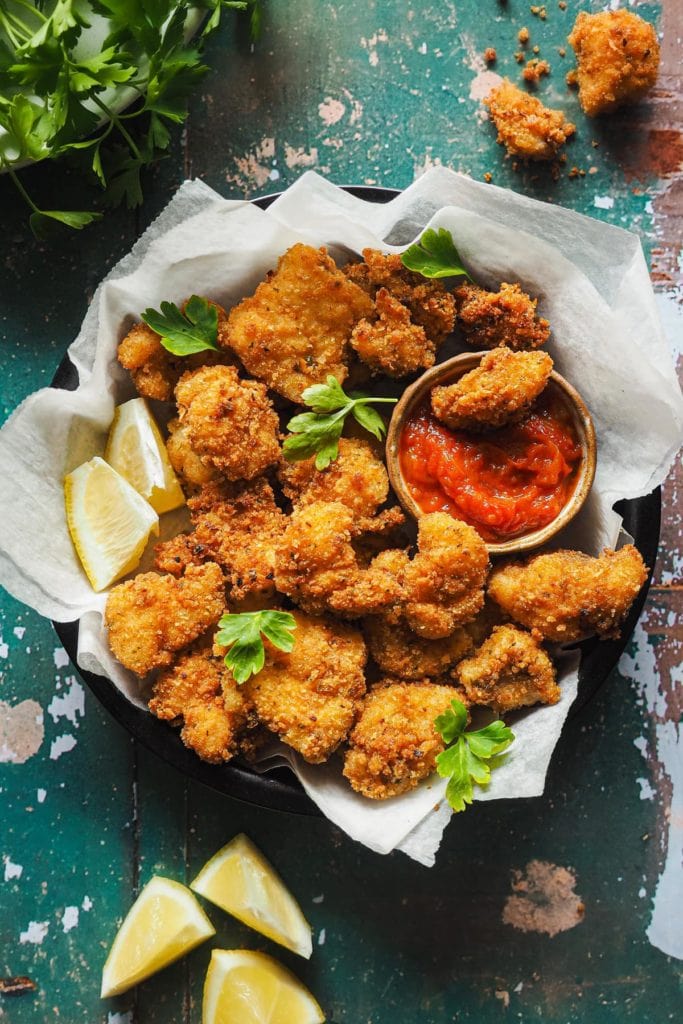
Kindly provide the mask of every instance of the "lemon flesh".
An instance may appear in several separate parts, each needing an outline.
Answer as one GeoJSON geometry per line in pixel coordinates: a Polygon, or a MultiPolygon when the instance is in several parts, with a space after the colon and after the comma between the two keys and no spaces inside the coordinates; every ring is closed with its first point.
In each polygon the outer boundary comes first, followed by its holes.
{"type": "Polygon", "coordinates": [[[185,496],[169,460],[166,448],[158,427],[144,399],[136,398],[117,407],[107,443],[104,458],[159,514],[178,508],[185,503],[185,496]]]}
{"type": "Polygon", "coordinates": [[[196,899],[186,887],[175,881],[155,875],[141,892],[118,931],[103,969],[101,993],[102,998],[107,998],[121,993],[170,964],[215,934],[215,930],[196,899]]]}
{"type": "Polygon", "coordinates": [[[312,995],[292,973],[266,954],[245,950],[213,950],[204,988],[202,1024],[322,1024],[325,1018],[321,1008],[312,995]]]}
{"type": "Polygon", "coordinates": [[[311,928],[296,901],[268,861],[245,835],[240,834],[210,859],[190,885],[192,889],[261,934],[306,958],[311,957],[312,947],[311,928]]]}
{"type": "Polygon", "coordinates": [[[94,591],[101,591],[119,578],[137,567],[151,532],[158,533],[158,515],[130,484],[101,458],[95,457],[66,476],[64,484],[67,523],[77,553],[94,591]]]}

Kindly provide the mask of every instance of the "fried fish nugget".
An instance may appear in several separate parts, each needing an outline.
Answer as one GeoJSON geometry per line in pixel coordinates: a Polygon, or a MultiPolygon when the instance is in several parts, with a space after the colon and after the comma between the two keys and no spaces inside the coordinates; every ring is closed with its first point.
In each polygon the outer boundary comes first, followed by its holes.
{"type": "Polygon", "coordinates": [[[596,633],[602,638],[618,636],[620,626],[647,577],[647,570],[640,554],[632,544],[615,551],[606,548],[597,559],[578,551],[564,550],[534,556],[524,562],[504,564],[493,571],[489,584],[488,595],[515,621],[537,632],[547,640],[558,642],[573,641],[596,633]]]}
{"type": "Polygon", "coordinates": [[[463,688],[471,704],[491,707],[499,715],[519,708],[539,703],[554,704],[560,700],[561,692],[556,682],[556,674],[552,661],[532,635],[511,625],[502,625],[494,628],[490,636],[471,656],[464,659],[455,668],[454,677],[463,688]]]}
{"type": "Polygon", "coordinates": [[[555,158],[560,148],[575,132],[575,126],[566,120],[563,111],[545,107],[538,98],[520,89],[506,78],[484,100],[484,104],[489,108],[493,122],[498,132],[497,141],[505,146],[509,155],[534,160],[551,160],[555,158]]]}
{"type": "Polygon", "coordinates": [[[328,618],[313,617],[298,611],[292,611],[296,624],[294,646],[290,654],[277,649],[266,641],[266,660],[264,668],[244,684],[245,696],[253,703],[260,721],[303,756],[306,761],[315,764],[326,761],[346,737],[353,723],[356,709],[365,691],[364,667],[366,659],[366,649],[361,633],[357,630],[328,618]]]}
{"type": "Polygon", "coordinates": [[[154,683],[148,709],[158,718],[181,726],[180,736],[184,744],[195,751],[202,760],[212,763],[228,762],[237,752],[240,734],[247,724],[249,707],[248,701],[221,658],[213,655],[210,646],[182,655],[170,668],[160,673],[154,683]]]}
{"type": "Polygon", "coordinates": [[[185,429],[187,442],[203,464],[220,472],[229,480],[250,480],[264,472],[280,458],[279,433],[279,420],[263,384],[240,378],[235,368],[228,366],[203,367],[183,375],[175,390],[181,425],[185,429]]]}
{"type": "Polygon", "coordinates": [[[576,53],[578,68],[579,100],[586,114],[591,117],[607,113],[622,105],[638,101],[656,83],[660,57],[660,49],[654,27],[632,11],[621,9],[588,14],[584,12],[579,13],[568,40],[576,53]]]}
{"type": "Polygon", "coordinates": [[[503,282],[498,292],[490,292],[473,284],[464,284],[456,290],[455,294],[458,305],[458,324],[464,332],[466,342],[477,349],[493,349],[499,346],[504,346],[516,351],[536,349],[547,342],[550,336],[549,321],[536,315],[537,299],[533,299],[517,285],[503,282]]]}
{"type": "Polygon", "coordinates": [[[225,606],[223,573],[217,564],[208,563],[201,566],[189,566],[181,579],[152,572],[142,574],[113,588],[108,596],[105,618],[111,650],[122,665],[142,677],[152,670],[170,665],[176,652],[192,642],[217,623],[225,606]]]}
{"type": "Polygon", "coordinates": [[[228,327],[228,344],[237,354],[248,371],[290,401],[300,402],[303,391],[312,384],[323,383],[328,375],[334,375],[342,384],[347,374],[347,348],[352,329],[359,320],[373,313],[373,303],[365,292],[346,278],[323,248],[318,249],[299,243],[290,248],[279,260],[277,270],[258,286],[256,292],[231,310],[228,327]]]}
{"type": "Polygon", "coordinates": [[[350,745],[345,757],[343,772],[354,790],[371,799],[386,799],[413,789],[424,779],[434,772],[437,757],[444,749],[443,741],[434,726],[434,719],[449,708],[452,700],[462,696],[455,687],[434,684],[430,681],[408,682],[388,679],[372,688],[362,703],[359,716],[350,736],[350,745]]]}
{"type": "Polygon", "coordinates": [[[379,318],[375,320],[363,319],[355,326],[349,342],[362,361],[376,373],[381,373],[393,378],[400,378],[432,366],[435,361],[436,344],[428,338],[423,327],[412,322],[410,311],[384,287],[377,291],[375,302],[379,318]]]}
{"type": "Polygon", "coordinates": [[[409,310],[412,322],[423,328],[431,344],[438,348],[454,330],[455,304],[452,295],[439,280],[427,280],[419,274],[408,269],[402,263],[400,254],[389,254],[369,248],[363,250],[363,262],[349,264],[343,269],[348,278],[366,290],[374,299],[383,288],[409,310]]]}
{"type": "Polygon", "coordinates": [[[166,442],[167,451],[172,467],[187,489],[191,491],[215,480],[219,480],[221,475],[217,469],[204,461],[191,446],[188,426],[182,425],[179,419],[174,419],[168,423],[169,435],[166,442]]]}
{"type": "Polygon", "coordinates": [[[338,457],[323,470],[316,469],[314,457],[296,462],[281,461],[277,472],[285,495],[296,505],[303,505],[318,501],[341,502],[351,509],[359,516],[373,516],[377,509],[387,498],[389,491],[388,476],[384,465],[367,440],[340,438],[338,457]]]}
{"type": "Polygon", "coordinates": [[[475,369],[465,374],[454,384],[433,389],[431,395],[432,412],[439,420],[451,429],[474,430],[497,428],[521,420],[546,386],[554,363],[548,354],[540,352],[514,352],[509,349],[499,347],[487,353],[475,369]]]}
{"type": "Polygon", "coordinates": [[[462,627],[457,627],[451,635],[443,639],[431,640],[420,637],[402,623],[378,615],[369,617],[362,623],[370,654],[383,673],[403,679],[413,680],[421,676],[435,678],[444,675],[461,659],[472,651],[474,644],[468,632],[462,627]]]}
{"type": "Polygon", "coordinates": [[[441,511],[422,516],[418,525],[418,553],[406,567],[404,578],[404,603],[402,613],[411,629],[424,639],[438,639],[451,635],[456,627],[474,618],[484,605],[484,590],[489,564],[487,546],[474,528],[441,511]]]}

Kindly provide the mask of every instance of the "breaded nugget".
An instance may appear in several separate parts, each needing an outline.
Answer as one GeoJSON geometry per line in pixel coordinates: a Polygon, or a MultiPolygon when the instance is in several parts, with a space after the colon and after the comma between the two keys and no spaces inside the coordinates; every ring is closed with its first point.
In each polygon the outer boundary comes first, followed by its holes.
{"type": "Polygon", "coordinates": [[[158,718],[182,726],[180,735],[184,744],[195,751],[201,759],[213,763],[228,761],[237,753],[239,736],[247,721],[249,706],[244,694],[233,678],[223,659],[213,655],[211,647],[205,647],[180,656],[172,667],[159,674],[153,686],[149,709],[158,718]]]}
{"type": "Polygon", "coordinates": [[[326,761],[347,735],[353,723],[356,708],[365,691],[364,667],[366,658],[365,645],[360,631],[328,618],[313,617],[294,610],[293,615],[296,621],[295,642],[290,654],[275,648],[266,641],[266,660],[264,668],[244,684],[245,696],[254,704],[259,720],[312,764],[326,761]]]}
{"type": "Polygon", "coordinates": [[[620,9],[588,14],[584,12],[579,13],[568,41],[576,53],[578,68],[579,100],[586,114],[592,117],[607,113],[624,104],[636,102],[655,84],[659,67],[660,49],[654,27],[632,11],[620,9]]]}
{"type": "Polygon", "coordinates": [[[435,640],[424,639],[413,632],[402,622],[395,622],[383,616],[371,616],[364,620],[363,629],[370,654],[383,673],[403,679],[413,680],[422,677],[436,678],[445,674],[461,659],[471,652],[475,645],[464,627],[457,627],[449,637],[435,640]]]}
{"type": "Polygon", "coordinates": [[[279,435],[279,420],[263,384],[254,381],[241,379],[233,366],[203,367],[182,376],[175,391],[181,425],[185,428],[187,441],[202,463],[220,472],[229,480],[249,480],[259,475],[277,462],[280,456],[279,435]]]}
{"type": "Polygon", "coordinates": [[[560,148],[575,131],[575,126],[566,120],[563,111],[545,107],[538,98],[520,89],[506,78],[500,85],[493,89],[484,102],[490,111],[493,122],[498,132],[497,141],[505,146],[509,155],[534,160],[551,160],[555,158],[560,148]]]}
{"type": "Polygon", "coordinates": [[[217,622],[224,610],[225,600],[223,575],[218,564],[208,563],[201,566],[189,566],[181,579],[152,572],[142,574],[113,588],[108,597],[105,616],[110,648],[120,663],[142,677],[152,670],[170,665],[176,652],[196,639],[217,622]]]}
{"type": "Polygon", "coordinates": [[[456,627],[473,619],[483,606],[485,585],[489,564],[486,545],[474,528],[441,511],[422,516],[418,525],[418,553],[406,567],[404,578],[405,595],[402,613],[411,629],[424,639],[437,639],[449,636],[456,627]]]}
{"type": "MultiPolygon", "coordinates": [[[[137,391],[142,396],[163,401],[171,401],[175,387],[182,374],[201,366],[231,362],[230,356],[225,350],[221,352],[205,351],[184,357],[176,356],[162,346],[160,336],[144,323],[140,322],[134,325],[118,346],[118,359],[122,366],[130,371],[137,391]]],[[[218,338],[224,338],[227,330],[227,312],[216,303],[211,303],[218,310],[218,338]]]]}
{"type": "Polygon", "coordinates": [[[353,618],[382,611],[399,601],[402,591],[401,573],[407,558],[402,551],[382,551],[366,568],[361,565],[352,543],[359,525],[352,510],[338,502],[315,502],[295,508],[277,551],[275,580],[277,589],[291,598],[307,611],[314,613],[331,611],[343,617],[353,618]]]}
{"type": "Polygon", "coordinates": [[[532,635],[511,625],[502,625],[494,628],[490,637],[470,656],[461,661],[456,667],[453,674],[465,691],[471,704],[491,707],[499,715],[516,709],[538,703],[555,704],[560,700],[561,692],[556,682],[556,674],[552,661],[532,635]]]}
{"type": "Polygon", "coordinates": [[[521,420],[546,386],[553,366],[552,358],[544,352],[515,352],[501,346],[487,353],[475,369],[465,374],[454,384],[432,389],[431,405],[434,415],[449,428],[474,431],[499,427],[521,420]]]}
{"type": "Polygon", "coordinates": [[[489,596],[515,621],[535,631],[549,641],[568,642],[596,633],[603,638],[618,636],[620,626],[647,577],[647,571],[640,554],[634,546],[627,545],[617,551],[605,549],[597,559],[578,551],[564,550],[534,556],[524,562],[504,564],[493,571],[488,588],[489,596]]]}
{"type": "Polygon", "coordinates": [[[174,470],[187,489],[191,491],[213,481],[220,479],[220,474],[217,469],[203,461],[190,444],[188,426],[182,425],[179,419],[174,419],[168,423],[169,434],[166,444],[169,459],[174,470]]]}
{"type": "Polygon", "coordinates": [[[341,502],[351,509],[359,516],[373,516],[377,509],[387,498],[389,491],[388,476],[384,465],[367,440],[340,438],[338,457],[323,470],[316,469],[314,457],[296,462],[288,462],[283,457],[277,471],[285,495],[295,505],[303,505],[318,501],[341,502]]]}
{"type": "Polygon", "coordinates": [[[550,337],[549,321],[536,315],[537,301],[521,290],[520,285],[502,282],[498,292],[491,292],[472,284],[464,284],[454,292],[458,305],[458,324],[464,332],[466,342],[476,349],[491,349],[502,346],[515,350],[532,350],[544,345],[550,337]]]}
{"type": "Polygon", "coordinates": [[[348,264],[344,269],[347,277],[366,290],[373,299],[377,296],[380,289],[386,289],[392,296],[409,309],[412,321],[423,328],[430,342],[438,348],[454,329],[455,304],[451,295],[440,280],[427,280],[423,276],[404,267],[400,254],[388,254],[368,248],[363,251],[363,262],[348,264]]]}
{"type": "Polygon", "coordinates": [[[434,727],[435,718],[448,709],[452,700],[462,696],[454,687],[435,684],[429,681],[411,683],[388,679],[372,688],[362,703],[359,716],[350,736],[350,745],[345,757],[343,773],[354,790],[371,799],[386,799],[412,789],[435,771],[436,758],[444,750],[444,743],[434,727]]]}
{"type": "Polygon", "coordinates": [[[244,300],[229,312],[228,342],[249,372],[289,400],[300,403],[303,390],[312,384],[323,383],[331,373],[342,383],[347,375],[347,348],[352,329],[359,319],[372,315],[374,305],[365,292],[347,279],[328,255],[325,248],[318,249],[299,243],[290,248],[279,260],[277,270],[259,285],[254,295],[244,300]]]}
{"type": "Polygon", "coordinates": [[[274,593],[275,547],[284,534],[287,518],[277,505],[270,485],[262,478],[239,484],[206,485],[197,496],[187,500],[194,528],[191,533],[182,535],[155,546],[155,566],[179,576],[188,564],[200,564],[207,561],[218,563],[224,571],[230,588],[230,601],[242,601],[251,596],[271,597],[274,593]]]}
{"type": "Polygon", "coordinates": [[[381,373],[393,378],[399,378],[432,366],[435,360],[436,344],[428,338],[423,327],[412,322],[409,309],[384,288],[379,288],[376,294],[375,301],[379,318],[375,320],[363,319],[355,326],[349,342],[362,361],[377,373],[381,373]]]}

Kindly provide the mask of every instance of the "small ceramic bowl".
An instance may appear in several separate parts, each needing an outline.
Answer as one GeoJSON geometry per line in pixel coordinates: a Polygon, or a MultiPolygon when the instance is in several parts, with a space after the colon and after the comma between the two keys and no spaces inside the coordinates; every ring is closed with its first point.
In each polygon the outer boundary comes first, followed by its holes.
{"type": "MultiPolygon", "coordinates": [[[[491,555],[508,555],[538,547],[551,539],[576,516],[586,500],[595,476],[597,450],[594,426],[589,411],[577,391],[558,372],[552,371],[547,387],[553,389],[568,410],[583,452],[574,490],[557,517],[544,527],[501,543],[487,543],[491,555]]],[[[405,424],[415,410],[423,404],[433,387],[452,383],[478,365],[486,352],[469,352],[454,357],[431,368],[406,389],[393,411],[387,434],[386,449],[388,474],[393,488],[405,511],[418,520],[424,513],[410,493],[402,475],[399,456],[399,442],[405,424]]]]}

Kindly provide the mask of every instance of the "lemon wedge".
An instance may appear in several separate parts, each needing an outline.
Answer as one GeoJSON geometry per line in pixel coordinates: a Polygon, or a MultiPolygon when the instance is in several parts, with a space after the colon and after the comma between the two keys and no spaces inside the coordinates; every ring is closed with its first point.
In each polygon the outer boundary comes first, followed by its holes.
{"type": "Polygon", "coordinates": [[[64,484],[67,523],[75,548],[94,591],[101,591],[117,579],[137,568],[151,532],[158,533],[158,515],[127,481],[99,457],[95,457],[66,476],[64,484]]]}
{"type": "Polygon", "coordinates": [[[166,448],[158,427],[144,399],[135,398],[117,407],[107,442],[104,458],[118,473],[124,477],[139,494],[149,502],[154,510],[160,514],[176,509],[185,503],[185,498],[179,482],[169,460],[166,448]]]}
{"type": "Polygon", "coordinates": [[[215,934],[215,930],[196,899],[184,885],[164,877],[154,876],[141,891],[117,933],[103,969],[101,992],[102,998],[107,998],[121,993],[170,964],[215,934]]]}
{"type": "Polygon", "coordinates": [[[325,1018],[321,1008],[311,994],[294,975],[276,961],[265,954],[247,950],[213,950],[204,988],[202,1024],[322,1024],[325,1018]]]}
{"type": "Polygon", "coordinates": [[[298,904],[268,861],[244,834],[240,834],[213,856],[201,870],[189,887],[258,932],[305,958],[310,958],[312,950],[311,929],[298,904]]]}

